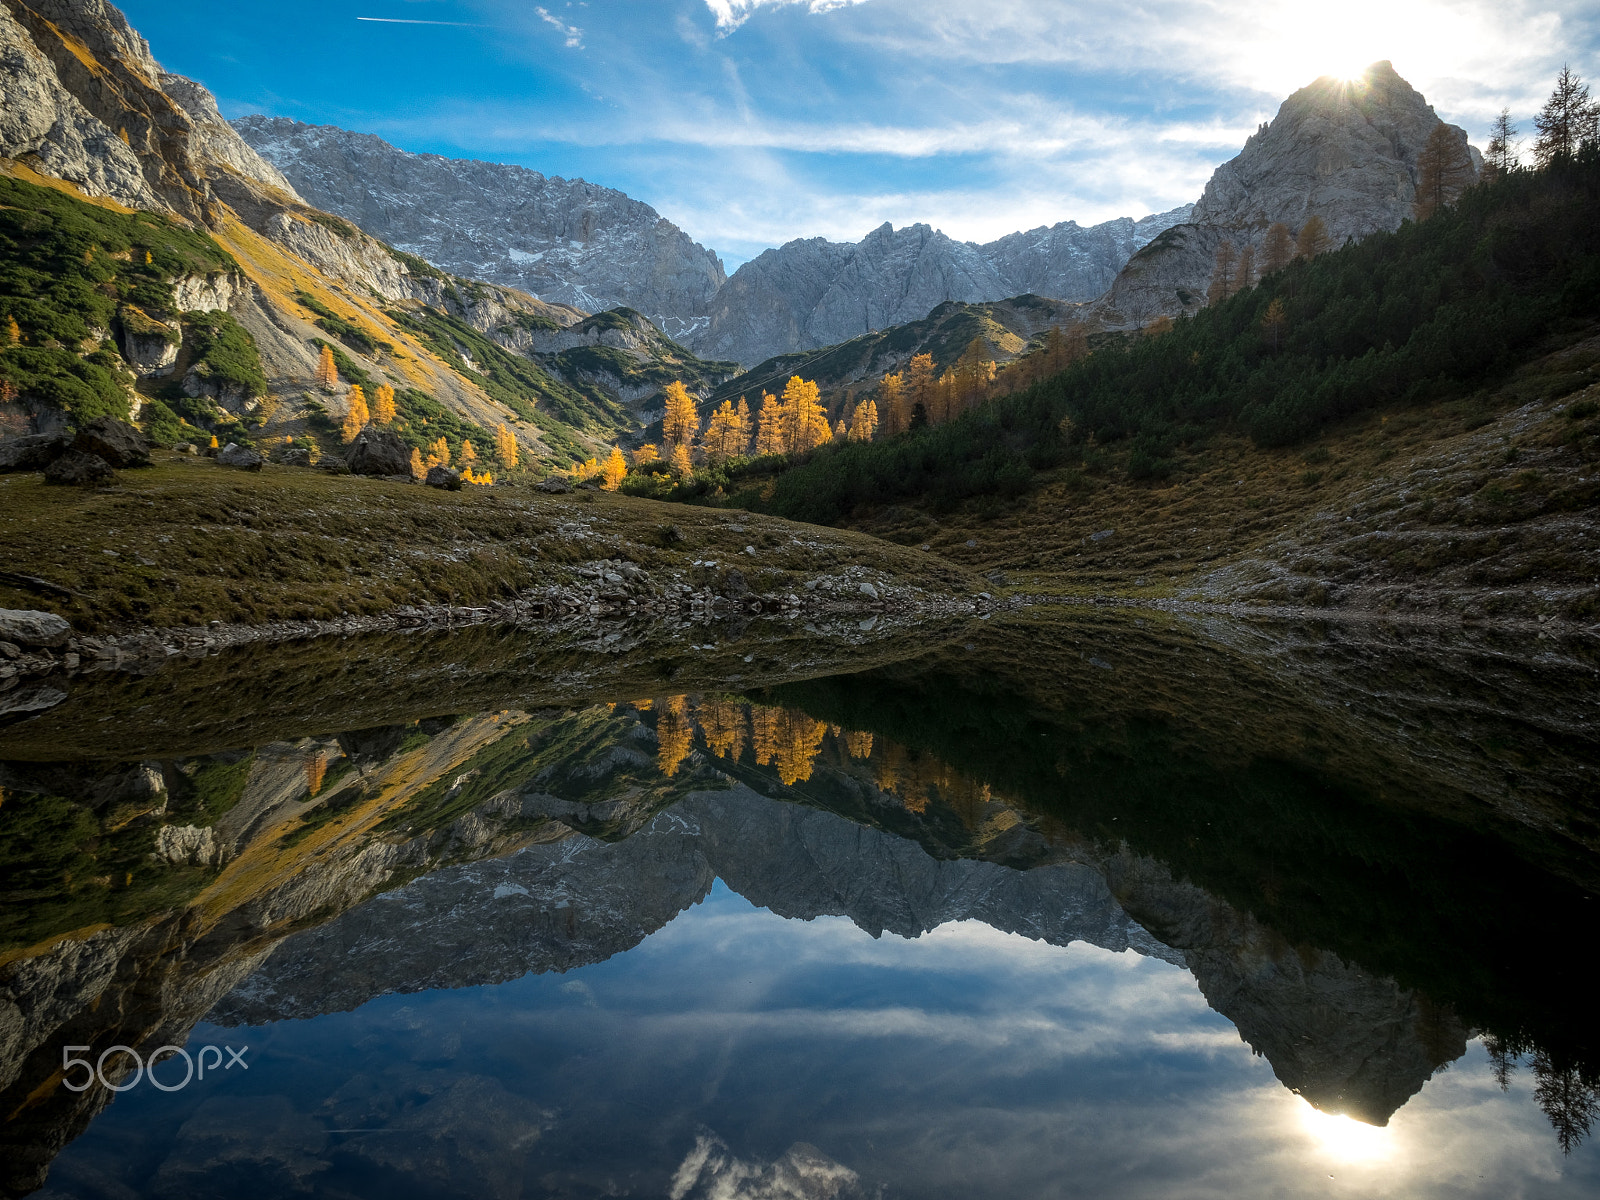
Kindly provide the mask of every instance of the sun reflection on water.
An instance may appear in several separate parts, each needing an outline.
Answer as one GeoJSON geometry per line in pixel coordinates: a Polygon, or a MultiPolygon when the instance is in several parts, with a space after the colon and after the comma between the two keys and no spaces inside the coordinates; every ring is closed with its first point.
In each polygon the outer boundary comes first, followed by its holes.
{"type": "Polygon", "coordinates": [[[1347,1116],[1327,1114],[1316,1109],[1308,1102],[1302,1101],[1299,1114],[1303,1127],[1323,1152],[1343,1163],[1354,1164],[1379,1162],[1388,1158],[1395,1152],[1393,1128],[1368,1125],[1347,1116]]]}

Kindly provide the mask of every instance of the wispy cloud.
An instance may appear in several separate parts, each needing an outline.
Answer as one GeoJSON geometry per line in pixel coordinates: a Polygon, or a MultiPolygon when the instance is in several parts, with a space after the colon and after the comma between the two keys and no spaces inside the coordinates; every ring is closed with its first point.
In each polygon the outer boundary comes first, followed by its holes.
{"type": "Polygon", "coordinates": [[[738,28],[757,10],[764,7],[780,7],[804,4],[811,13],[820,13],[863,3],[867,0],[704,0],[715,18],[718,31],[724,35],[738,28]]]}
{"type": "Polygon", "coordinates": [[[577,49],[583,49],[583,32],[580,28],[567,24],[541,6],[534,9],[535,13],[546,23],[556,28],[563,36],[567,47],[577,49]]]}

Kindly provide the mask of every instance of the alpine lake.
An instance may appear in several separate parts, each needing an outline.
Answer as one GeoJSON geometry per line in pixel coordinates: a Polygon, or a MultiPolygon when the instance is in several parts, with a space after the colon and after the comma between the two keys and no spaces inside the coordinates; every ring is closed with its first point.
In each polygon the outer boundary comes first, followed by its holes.
{"type": "Polygon", "coordinates": [[[669,1197],[673,1200],[893,1197],[1592,1197],[1600,1194],[1600,1052],[1592,971],[1600,916],[1600,643],[1538,631],[1383,621],[1279,622],[1082,606],[929,622],[567,623],[265,644],[42,682],[63,692],[0,717],[0,1158],[6,1195],[52,1197],[669,1197]]]}

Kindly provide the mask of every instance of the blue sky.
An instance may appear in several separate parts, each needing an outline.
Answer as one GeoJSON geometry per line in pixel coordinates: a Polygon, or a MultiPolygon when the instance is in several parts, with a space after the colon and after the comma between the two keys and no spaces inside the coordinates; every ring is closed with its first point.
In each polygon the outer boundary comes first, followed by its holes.
{"type": "Polygon", "coordinates": [[[206,82],[229,117],[255,111],[375,133],[406,149],[511,162],[618,188],[644,200],[735,264],[769,246],[807,235],[853,241],[878,224],[923,221],[972,241],[1071,218],[1083,223],[1159,211],[1196,198],[1209,175],[1292,90],[1325,73],[1348,73],[1386,57],[1450,120],[1465,126],[1481,146],[1489,117],[1508,104],[1526,128],[1563,60],[1588,77],[1600,73],[1600,8],[1590,0],[1345,1],[1332,6],[1235,0],[546,0],[134,0],[123,7],[166,67],[206,82]]]}

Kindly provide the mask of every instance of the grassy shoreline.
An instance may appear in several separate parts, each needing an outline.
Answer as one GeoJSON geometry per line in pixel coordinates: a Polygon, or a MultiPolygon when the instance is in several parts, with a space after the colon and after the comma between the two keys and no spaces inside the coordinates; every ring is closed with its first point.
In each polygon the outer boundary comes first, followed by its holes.
{"type": "Polygon", "coordinates": [[[11,572],[0,585],[0,608],[46,608],[68,619],[79,633],[103,635],[201,626],[333,621],[382,617],[413,607],[478,607],[521,600],[540,591],[621,594],[664,604],[686,590],[759,594],[790,593],[810,581],[859,576],[880,586],[940,596],[969,595],[984,586],[975,576],[941,558],[854,532],[817,528],[765,516],[654,502],[584,490],[560,497],[522,488],[468,489],[454,493],[414,485],[270,465],[256,475],[157,450],[153,467],[121,472],[112,485],[91,490],[45,487],[39,474],[0,476],[0,555],[11,572]],[[19,576],[44,581],[30,587],[19,576]]]}

